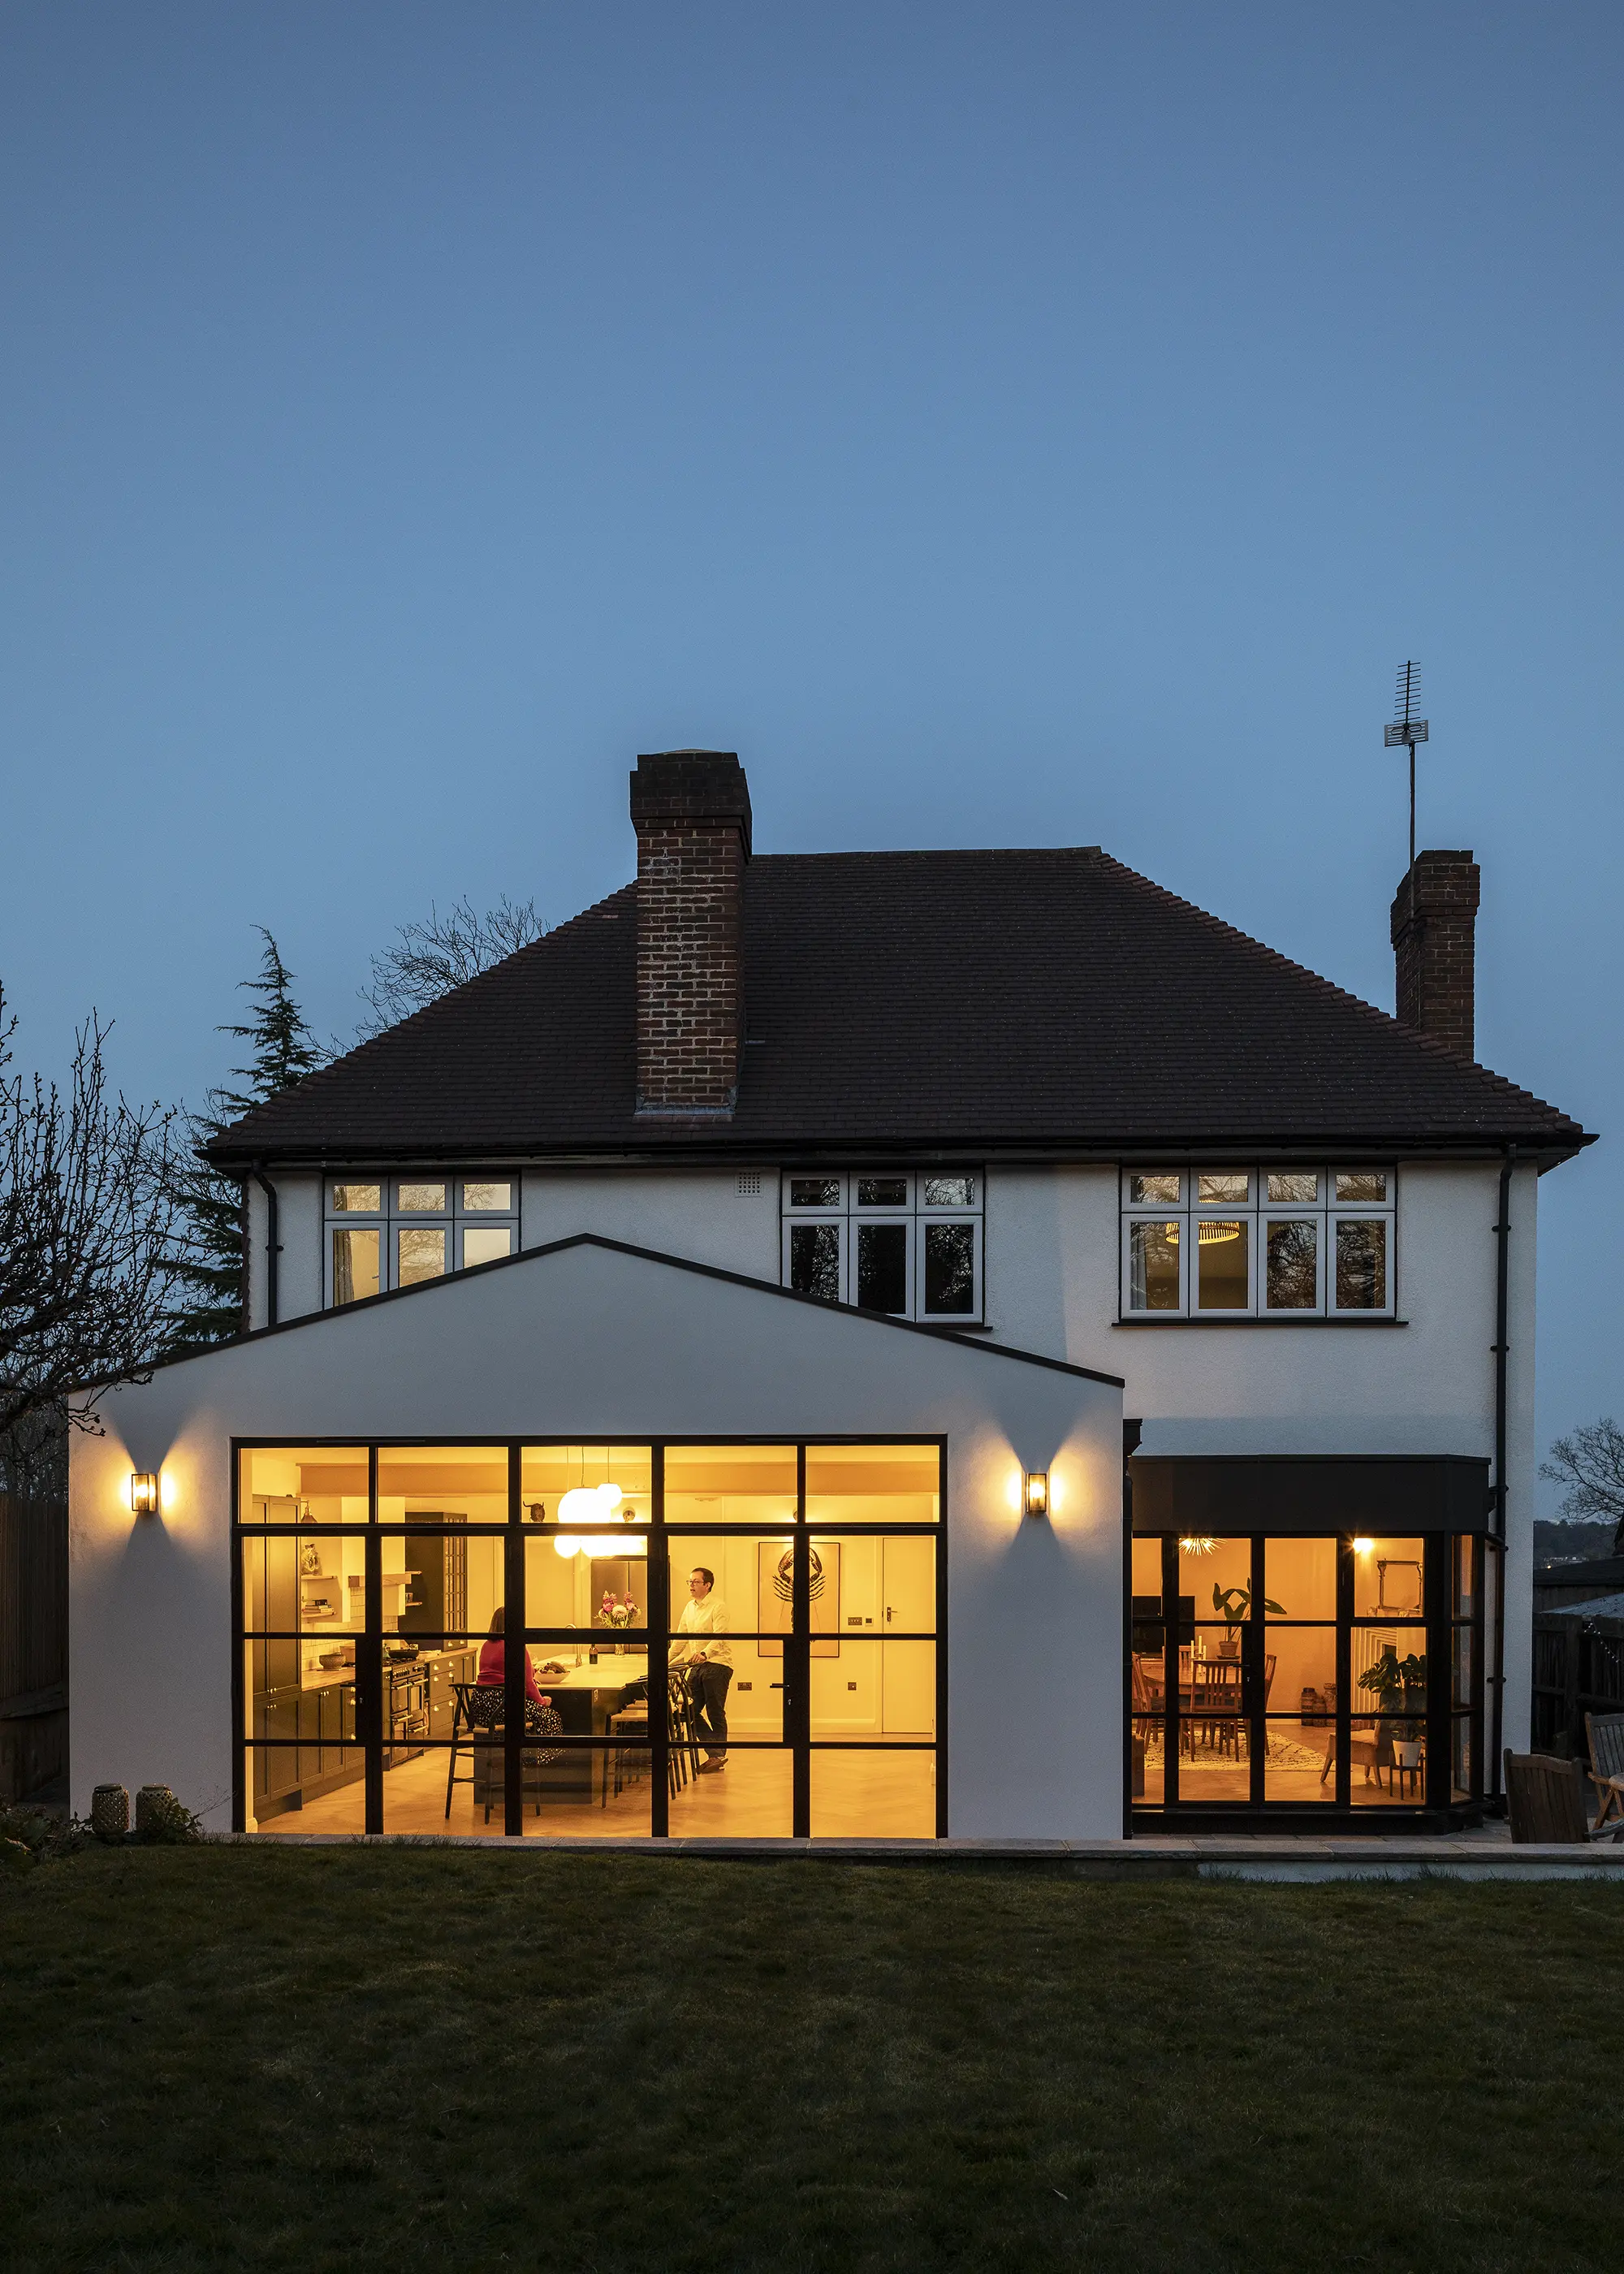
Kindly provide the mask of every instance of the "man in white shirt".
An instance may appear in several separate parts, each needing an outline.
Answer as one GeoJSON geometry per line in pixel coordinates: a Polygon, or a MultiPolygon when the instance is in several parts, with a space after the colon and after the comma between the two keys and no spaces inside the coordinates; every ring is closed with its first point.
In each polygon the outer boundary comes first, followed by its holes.
{"type": "Polygon", "coordinates": [[[689,1646],[672,1662],[686,1668],[688,1694],[693,1706],[695,1731],[705,1746],[707,1757],[699,1766],[699,1773],[718,1771],[726,1766],[727,1735],[726,1699],[733,1672],[726,1635],[728,1623],[726,1605],[714,1593],[714,1573],[707,1567],[695,1567],[688,1577],[689,1598],[678,1621],[680,1635],[701,1638],[697,1647],[689,1646]]]}

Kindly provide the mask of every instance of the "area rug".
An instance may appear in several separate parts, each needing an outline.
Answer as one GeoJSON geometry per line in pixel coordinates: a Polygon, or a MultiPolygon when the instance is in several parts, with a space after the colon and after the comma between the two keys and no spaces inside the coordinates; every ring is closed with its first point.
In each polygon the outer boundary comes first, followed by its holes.
{"type": "MultiPolygon", "coordinates": [[[[1282,1768],[1320,1769],[1323,1765],[1325,1754],[1297,1741],[1271,1732],[1267,1739],[1267,1758],[1269,1764],[1282,1768]]],[[[1232,1773],[1237,1766],[1235,1751],[1223,1751],[1199,1743],[1192,1751],[1184,1751],[1180,1756],[1180,1776],[1191,1771],[1226,1771],[1232,1773]]],[[[1162,1763],[1165,1753],[1164,1734],[1158,1728],[1147,1736],[1145,1758],[1147,1767],[1162,1763]]],[[[1241,1760],[1249,1758],[1243,1736],[1241,1760]]]]}

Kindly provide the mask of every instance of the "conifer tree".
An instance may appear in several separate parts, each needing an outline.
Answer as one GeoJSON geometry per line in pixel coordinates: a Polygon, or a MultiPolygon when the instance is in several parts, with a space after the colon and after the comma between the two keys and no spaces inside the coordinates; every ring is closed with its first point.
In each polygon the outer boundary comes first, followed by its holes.
{"type": "Polygon", "coordinates": [[[176,1178],[176,1197],[182,1213],[183,1232],[173,1256],[173,1274],[183,1300],[171,1313],[174,1352],[182,1353],[230,1339],[241,1331],[243,1275],[242,1189],[238,1178],[216,1170],[206,1157],[205,1147],[244,1114],[326,1064],[330,1055],[312,1036],[292,993],[292,980],[270,931],[259,926],[264,945],[259,975],[239,984],[254,1000],[247,1020],[216,1029],[248,1043],[249,1065],[231,1068],[231,1086],[210,1089],[205,1111],[187,1116],[188,1147],[176,1178]]]}

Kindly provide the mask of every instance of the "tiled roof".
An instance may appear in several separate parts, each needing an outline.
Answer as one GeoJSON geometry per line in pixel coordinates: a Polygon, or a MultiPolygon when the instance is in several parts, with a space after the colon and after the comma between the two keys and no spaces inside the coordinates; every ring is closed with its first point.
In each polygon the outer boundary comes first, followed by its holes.
{"type": "Polygon", "coordinates": [[[630,885],[244,1118],[213,1149],[218,1160],[697,1153],[1098,1153],[1143,1148],[1459,1149],[1514,1142],[1553,1157],[1587,1141],[1579,1124],[1499,1076],[1454,1055],[1094,849],[758,855],[746,870],[743,961],[748,1035],[736,1112],[726,1125],[649,1124],[634,1116],[635,887],[630,885]]]}

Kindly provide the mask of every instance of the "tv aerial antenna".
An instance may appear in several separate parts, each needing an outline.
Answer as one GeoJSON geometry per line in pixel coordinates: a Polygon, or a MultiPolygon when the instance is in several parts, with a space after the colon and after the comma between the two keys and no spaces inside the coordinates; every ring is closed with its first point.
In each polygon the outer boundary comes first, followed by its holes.
{"type": "Polygon", "coordinates": [[[1429,740],[1429,722],[1417,715],[1420,698],[1420,665],[1417,660],[1408,660],[1398,669],[1395,701],[1396,719],[1384,728],[1384,748],[1409,747],[1409,790],[1410,794],[1408,886],[1410,918],[1414,917],[1414,876],[1416,855],[1416,746],[1429,740]]]}

